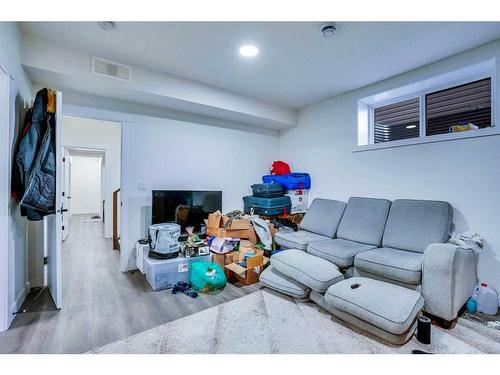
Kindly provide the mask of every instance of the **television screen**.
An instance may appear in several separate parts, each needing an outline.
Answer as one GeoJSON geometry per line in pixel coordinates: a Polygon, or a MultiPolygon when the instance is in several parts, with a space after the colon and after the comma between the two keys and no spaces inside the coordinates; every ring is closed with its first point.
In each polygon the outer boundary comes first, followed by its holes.
{"type": "Polygon", "coordinates": [[[204,220],[208,218],[208,214],[218,210],[222,211],[222,191],[184,191],[162,190],[153,190],[152,195],[152,224],[174,222],[181,226],[182,234],[185,234],[185,228],[191,226],[195,226],[195,233],[202,233],[201,228],[205,225],[204,220]]]}

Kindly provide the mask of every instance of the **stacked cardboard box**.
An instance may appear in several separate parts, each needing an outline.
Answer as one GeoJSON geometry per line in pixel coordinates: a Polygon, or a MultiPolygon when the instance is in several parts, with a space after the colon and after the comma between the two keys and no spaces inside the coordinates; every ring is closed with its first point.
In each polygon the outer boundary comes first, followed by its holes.
{"type": "MultiPolygon", "coordinates": [[[[249,285],[258,281],[259,275],[263,269],[264,265],[268,262],[268,258],[264,257],[264,251],[255,247],[258,241],[257,235],[249,219],[234,219],[230,221],[228,217],[218,211],[208,215],[210,216],[206,219],[207,235],[222,238],[224,238],[229,242],[233,239],[239,239],[239,249],[236,251],[229,251],[225,249],[219,252],[212,249],[212,260],[221,266],[225,271],[229,281],[238,281],[245,285],[249,285]],[[248,256],[250,252],[252,256],[248,256]]],[[[270,223],[270,231],[274,235],[274,226],[270,223]]]]}
{"type": "Polygon", "coordinates": [[[210,214],[206,221],[207,233],[208,235],[216,237],[228,237],[246,239],[255,244],[257,243],[257,237],[255,231],[252,226],[250,220],[246,219],[233,219],[229,225],[229,218],[221,213],[219,210],[214,213],[210,214]]]}

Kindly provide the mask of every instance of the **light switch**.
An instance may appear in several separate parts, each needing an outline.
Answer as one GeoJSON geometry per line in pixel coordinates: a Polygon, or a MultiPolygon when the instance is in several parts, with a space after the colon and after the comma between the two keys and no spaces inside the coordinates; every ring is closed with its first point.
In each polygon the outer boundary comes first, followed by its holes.
{"type": "Polygon", "coordinates": [[[138,183],[137,186],[137,190],[140,191],[145,191],[147,190],[146,185],[145,183],[138,183]]]}

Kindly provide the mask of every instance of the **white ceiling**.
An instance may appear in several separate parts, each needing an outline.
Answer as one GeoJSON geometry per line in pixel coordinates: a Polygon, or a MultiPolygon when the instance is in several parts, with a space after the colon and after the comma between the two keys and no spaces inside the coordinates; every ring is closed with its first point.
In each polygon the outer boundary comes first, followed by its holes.
{"type": "Polygon", "coordinates": [[[120,62],[140,65],[156,70],[170,73],[269,102],[292,108],[300,108],[313,103],[402,73],[500,38],[500,22],[483,23],[461,22],[404,23],[384,22],[337,22],[337,35],[333,38],[323,38],[320,34],[321,22],[236,22],[232,23],[214,22],[118,22],[115,30],[103,31],[93,22],[22,22],[21,26],[23,33],[36,35],[68,47],[85,50],[99,56],[120,62]],[[260,52],[258,58],[246,59],[238,55],[238,47],[246,42],[259,46],[260,52]]]}

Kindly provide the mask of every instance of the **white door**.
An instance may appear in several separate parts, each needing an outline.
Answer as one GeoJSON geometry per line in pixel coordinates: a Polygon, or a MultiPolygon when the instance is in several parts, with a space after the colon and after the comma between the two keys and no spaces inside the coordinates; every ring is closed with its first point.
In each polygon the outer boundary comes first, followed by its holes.
{"type": "Polygon", "coordinates": [[[47,285],[55,304],[59,310],[62,306],[61,264],[62,219],[62,215],[64,211],[62,196],[63,177],[62,168],[62,147],[61,143],[62,105],[62,93],[57,91],[56,104],[56,125],[54,133],[55,138],[56,156],[56,214],[45,216],[46,233],[47,237],[45,254],[47,258],[46,265],[47,285]]]}
{"type": "Polygon", "coordinates": [[[69,151],[64,147],[62,147],[62,156],[63,154],[62,162],[62,166],[61,170],[62,176],[61,180],[63,181],[62,196],[62,203],[64,208],[69,210],[61,213],[62,231],[62,241],[66,240],[69,234],[69,226],[70,208],[69,204],[70,198],[70,158],[69,151]]]}
{"type": "Polygon", "coordinates": [[[9,288],[12,284],[14,275],[9,276],[8,236],[9,230],[8,215],[9,211],[8,205],[10,197],[9,170],[10,146],[9,132],[10,118],[10,86],[10,78],[6,72],[5,73],[0,65],[0,332],[7,330],[11,320],[9,312],[10,308],[9,303],[9,288]]]}

